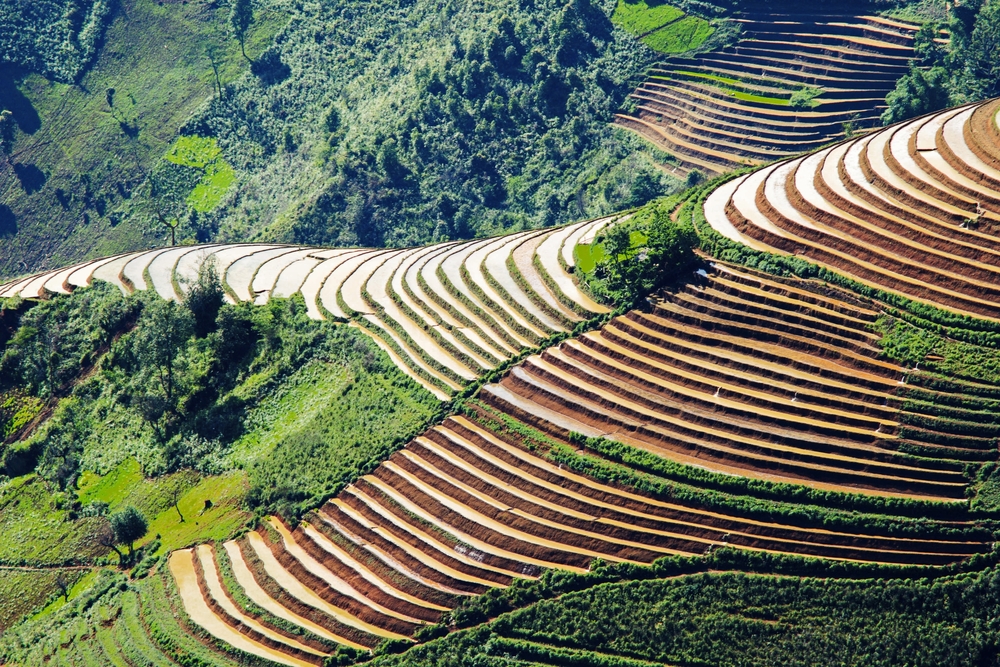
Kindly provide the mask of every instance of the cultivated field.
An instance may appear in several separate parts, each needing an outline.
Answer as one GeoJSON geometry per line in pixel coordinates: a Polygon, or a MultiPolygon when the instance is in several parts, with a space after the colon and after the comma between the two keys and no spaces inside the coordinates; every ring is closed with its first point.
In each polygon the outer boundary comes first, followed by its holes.
{"type": "Polygon", "coordinates": [[[631,95],[636,106],[635,113],[617,115],[616,123],[641,134],[679,159],[681,173],[696,169],[707,175],[720,174],[745,165],[757,165],[810,150],[844,137],[848,133],[877,126],[887,93],[892,90],[897,79],[907,72],[916,26],[871,16],[844,18],[761,16],[739,18],[742,38],[736,45],[691,57],[674,57],[652,68],[645,82],[631,95]]]}
{"type": "Polygon", "coordinates": [[[961,382],[921,389],[920,374],[880,359],[869,325],[879,306],[807,281],[776,278],[717,264],[688,287],[660,295],[649,311],[632,311],[599,329],[528,358],[442,423],[430,429],[294,527],[274,516],[236,541],[174,552],[169,566],[193,622],[214,637],[285,664],[318,663],[322,643],[305,643],[303,637],[372,649],[387,639],[408,638],[465,598],[556,568],[583,573],[594,559],[645,564],[665,555],[698,555],[720,546],[856,562],[942,566],[988,550],[992,535],[966,518],[964,465],[995,458],[996,426],[976,422],[990,400],[980,400],[961,382]],[[773,483],[767,500],[737,480],[749,477],[773,483]],[[216,571],[234,572],[223,587],[216,571]]]}
{"type": "Polygon", "coordinates": [[[997,123],[998,101],[989,101],[925,116],[801,157],[772,165],[721,186],[704,202],[706,220],[721,234],[758,249],[799,256],[870,285],[961,313],[997,320],[1000,316],[1000,243],[996,234],[1000,226],[1000,134],[997,123]]]}
{"type": "Polygon", "coordinates": [[[47,272],[0,286],[0,297],[40,298],[46,294],[68,293],[98,280],[113,283],[124,291],[153,290],[164,299],[181,299],[207,262],[213,263],[230,300],[264,303],[271,297],[302,295],[313,318],[349,321],[372,337],[404,371],[442,400],[489,370],[526,349],[535,348],[555,334],[570,332],[577,324],[609,310],[581,292],[569,272],[575,261],[572,250],[578,242],[592,238],[609,220],[604,219],[540,231],[530,231],[497,238],[408,249],[327,249],[269,244],[245,244],[182,246],[137,252],[47,272]]]}

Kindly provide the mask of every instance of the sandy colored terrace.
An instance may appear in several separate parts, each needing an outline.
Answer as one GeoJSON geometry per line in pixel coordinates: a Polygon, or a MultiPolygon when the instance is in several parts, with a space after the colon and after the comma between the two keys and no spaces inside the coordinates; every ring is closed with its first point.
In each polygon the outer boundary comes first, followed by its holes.
{"type": "MultiPolygon", "coordinates": [[[[275,641],[272,648],[294,658],[303,650],[276,636],[270,614],[299,626],[306,635],[371,648],[387,638],[409,637],[467,597],[539,575],[548,568],[585,572],[593,559],[646,564],[665,554],[697,555],[719,546],[854,562],[945,565],[988,550],[993,536],[965,518],[965,463],[995,456],[990,427],[936,417],[931,401],[920,430],[898,435],[909,409],[900,379],[908,370],[879,358],[876,336],[869,330],[880,305],[805,281],[775,278],[720,263],[685,287],[658,295],[648,310],[629,312],[595,331],[531,356],[497,383],[488,385],[462,411],[433,427],[294,526],[276,517],[220,549],[200,549],[201,559],[213,557],[236,572],[231,600],[253,599],[266,614],[255,618],[247,609],[197,616],[217,638],[243,623],[275,641]],[[666,459],[732,475],[787,482],[823,490],[936,501],[948,519],[883,517],[778,502],[765,516],[723,492],[711,502],[696,487],[660,495],[627,480],[658,479],[657,473],[618,462],[599,446],[583,445],[573,433],[604,437],[666,459]],[[818,523],[816,511],[841,517],[818,523]],[[611,479],[594,476],[599,469],[616,471],[611,479]]],[[[219,597],[210,580],[212,566],[197,571],[203,595],[219,597]]],[[[957,381],[935,391],[964,395],[966,388],[957,381]]]]}
{"type": "Polygon", "coordinates": [[[690,57],[674,57],[652,67],[643,83],[631,95],[636,111],[617,115],[615,123],[640,134],[677,158],[676,171],[682,175],[694,169],[709,175],[718,175],[746,165],[758,165],[817,148],[844,137],[847,125],[854,132],[878,126],[887,93],[893,89],[896,80],[907,72],[916,26],[871,16],[852,17],[749,15],[737,20],[742,31],[740,41],[735,45],[690,57]]]}
{"type": "Polygon", "coordinates": [[[443,244],[414,249],[329,249],[269,244],[219,244],[156,249],[101,259],[28,277],[0,286],[0,297],[40,298],[47,294],[65,294],[99,281],[112,283],[125,292],[152,290],[165,299],[181,299],[206,264],[212,264],[222,280],[229,300],[265,304],[269,298],[301,294],[313,319],[347,320],[373,338],[399,367],[441,400],[525,349],[535,347],[553,335],[570,331],[578,322],[608,312],[577,287],[573,274],[573,248],[582,237],[591,238],[608,223],[606,218],[548,230],[524,232],[482,241],[443,244]]]}
{"type": "Polygon", "coordinates": [[[1000,173],[996,169],[1000,132],[996,123],[997,101],[988,101],[917,118],[806,156],[779,163],[738,179],[715,191],[705,203],[705,218],[719,233],[757,248],[801,256],[865,283],[958,312],[994,320],[1000,318],[1000,173]]]}

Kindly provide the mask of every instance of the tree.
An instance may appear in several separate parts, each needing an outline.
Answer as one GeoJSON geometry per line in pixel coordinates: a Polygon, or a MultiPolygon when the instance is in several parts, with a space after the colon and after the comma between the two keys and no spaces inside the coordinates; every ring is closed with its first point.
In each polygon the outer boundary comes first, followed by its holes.
{"type": "Polygon", "coordinates": [[[0,112],[0,154],[4,155],[8,163],[10,163],[15,139],[15,120],[12,112],[5,109],[0,112]]]}
{"type": "Polygon", "coordinates": [[[137,328],[134,343],[135,354],[143,367],[151,370],[165,402],[164,411],[172,412],[176,410],[177,384],[181,353],[194,330],[194,318],[188,309],[177,302],[154,299],[147,303],[137,328]]]}
{"type": "Polygon", "coordinates": [[[252,62],[245,52],[245,43],[246,37],[253,20],[253,11],[252,0],[233,0],[229,20],[233,33],[240,45],[241,51],[245,59],[252,62]]]}
{"type": "Polygon", "coordinates": [[[116,544],[128,546],[128,559],[130,563],[134,554],[134,542],[144,536],[148,529],[148,522],[141,512],[132,506],[128,506],[121,510],[111,515],[109,521],[116,544]]]}
{"type": "Polygon", "coordinates": [[[947,86],[948,74],[944,68],[936,67],[928,71],[921,70],[911,62],[910,72],[899,80],[894,90],[889,93],[886,99],[887,107],[881,118],[883,124],[888,125],[945,108],[950,104],[950,94],[947,86]]]}
{"type": "Polygon", "coordinates": [[[974,97],[992,97],[1000,94],[1000,60],[997,55],[1000,50],[1000,0],[993,0],[984,6],[977,16],[967,50],[963,49],[966,73],[973,81],[974,97]]]}
{"type": "Polygon", "coordinates": [[[224,303],[224,290],[213,257],[200,267],[198,279],[191,287],[183,302],[194,318],[194,325],[195,335],[201,339],[216,329],[216,320],[220,310],[224,303]]]}
{"type": "Polygon", "coordinates": [[[215,44],[209,44],[205,50],[206,55],[209,60],[213,71],[216,87],[217,96],[221,99],[222,95],[221,79],[219,70],[221,57],[219,47],[215,44]]]}

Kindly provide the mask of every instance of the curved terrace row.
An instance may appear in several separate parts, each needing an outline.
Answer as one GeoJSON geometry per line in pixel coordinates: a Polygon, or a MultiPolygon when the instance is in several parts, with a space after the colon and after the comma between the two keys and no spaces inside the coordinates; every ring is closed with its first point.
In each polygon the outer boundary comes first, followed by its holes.
{"type": "Polygon", "coordinates": [[[594,558],[645,564],[668,554],[696,555],[721,546],[851,561],[932,565],[951,563],[988,550],[991,535],[966,518],[964,464],[994,458],[991,426],[961,420],[979,413],[960,382],[914,396],[901,380],[916,373],[879,359],[870,325],[878,306],[798,280],[775,279],[719,264],[693,285],[658,297],[649,311],[633,311],[600,329],[528,358],[498,383],[488,385],[458,413],[424,433],[294,527],[274,516],[236,541],[174,552],[169,563],[189,614],[204,630],[224,641],[256,642],[257,654],[280,650],[284,664],[320,663],[324,640],[363,649],[412,635],[466,598],[554,568],[583,573],[594,558]],[[640,459],[646,452],[697,469],[808,485],[820,490],[927,499],[949,520],[853,513],[842,509],[771,498],[767,510],[739,492],[707,491],[613,453],[623,444],[640,459]],[[963,394],[965,408],[941,415],[937,394],[963,394]],[[222,568],[233,573],[228,593],[214,573],[222,568]]]}
{"type": "Polygon", "coordinates": [[[992,319],[1000,318],[1000,155],[1000,129],[997,125],[997,100],[956,108],[904,122],[805,156],[777,163],[724,184],[706,199],[704,210],[707,221],[721,234],[761,250],[797,255],[871,285],[961,313],[992,319]]]}
{"type": "Polygon", "coordinates": [[[647,79],[632,95],[637,111],[618,115],[615,122],[642,135],[678,158],[681,172],[697,169],[708,174],[720,174],[742,166],[757,165],[813,149],[844,137],[848,127],[855,131],[876,126],[887,94],[908,68],[916,26],[864,15],[846,21],[820,17],[813,19],[753,16],[740,19],[741,39],[736,45],[688,58],[673,58],[651,69],[647,79]]]}

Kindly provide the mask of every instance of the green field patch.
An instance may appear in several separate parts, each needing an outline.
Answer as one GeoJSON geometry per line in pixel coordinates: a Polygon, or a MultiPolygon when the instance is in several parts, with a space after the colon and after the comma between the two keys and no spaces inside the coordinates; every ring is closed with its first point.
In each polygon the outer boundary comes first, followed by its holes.
{"type": "Polygon", "coordinates": [[[60,564],[104,555],[107,550],[97,544],[94,536],[101,520],[89,517],[73,519],[68,508],[70,498],[35,474],[18,477],[0,484],[0,524],[2,531],[0,542],[0,563],[40,565],[60,564]]]}
{"type": "Polygon", "coordinates": [[[236,173],[224,158],[215,138],[187,135],[178,137],[170,149],[165,155],[164,159],[175,164],[202,171],[202,178],[187,197],[187,204],[196,211],[204,214],[216,208],[236,179],[236,173]]]}
{"type": "Polygon", "coordinates": [[[26,394],[17,390],[11,390],[4,392],[0,392],[0,440],[5,440],[25,426],[41,413],[44,403],[40,398],[26,394]]]}
{"type": "Polygon", "coordinates": [[[221,157],[222,153],[215,138],[192,135],[178,137],[171,148],[163,158],[178,165],[200,169],[204,169],[221,157]]]}
{"type": "Polygon", "coordinates": [[[656,52],[671,54],[686,52],[702,45],[715,30],[708,21],[695,16],[687,16],[647,35],[640,40],[656,52]]]}
{"type": "Polygon", "coordinates": [[[635,1],[619,0],[611,19],[614,24],[635,35],[642,35],[661,27],[684,16],[683,11],[668,4],[664,4],[655,0],[641,0],[635,1]]]}
{"type": "Polygon", "coordinates": [[[785,99],[765,96],[748,93],[740,91],[730,91],[731,95],[739,100],[777,106],[789,106],[790,104],[789,100],[785,99]]]}
{"type": "Polygon", "coordinates": [[[603,245],[598,243],[593,243],[589,244],[578,244],[574,249],[575,266],[584,273],[592,273],[600,261],[604,258],[605,254],[603,245]]]}
{"type": "Polygon", "coordinates": [[[150,517],[148,533],[136,546],[146,544],[159,538],[160,544],[157,555],[179,548],[202,542],[228,539],[246,523],[252,515],[243,509],[242,504],[248,485],[246,474],[241,471],[235,471],[222,475],[206,477],[179,497],[176,508],[171,504],[154,517],[150,517]]]}
{"type": "MultiPolygon", "coordinates": [[[[82,583],[92,574],[86,570],[59,569],[45,570],[31,570],[7,569],[0,571],[0,636],[9,627],[51,599],[60,592],[57,579],[62,575],[64,583],[71,586],[70,597],[85,589],[90,583],[82,583]]],[[[61,596],[46,607],[61,606],[66,602],[61,596]]]]}

